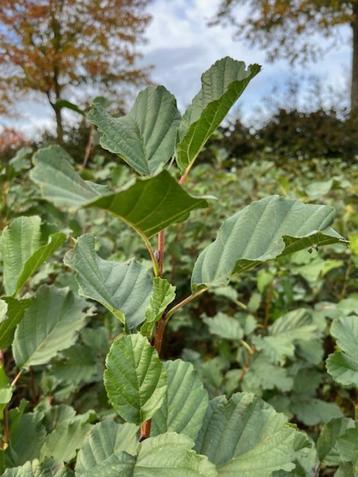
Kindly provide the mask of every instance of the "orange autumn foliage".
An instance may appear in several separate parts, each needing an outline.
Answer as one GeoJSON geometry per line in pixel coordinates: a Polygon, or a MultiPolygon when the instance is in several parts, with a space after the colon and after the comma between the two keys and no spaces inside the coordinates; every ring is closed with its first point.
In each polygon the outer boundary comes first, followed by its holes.
{"type": "Polygon", "coordinates": [[[29,142],[25,136],[20,132],[12,128],[4,127],[6,128],[0,129],[0,155],[1,155],[9,151],[15,151],[29,144],[29,142]]]}
{"type": "Polygon", "coordinates": [[[36,92],[45,95],[56,114],[58,134],[62,134],[61,108],[56,106],[56,102],[61,99],[72,99],[78,97],[79,102],[85,101],[85,92],[91,89],[91,94],[110,94],[118,90],[118,86],[125,84],[138,84],[147,80],[148,70],[136,67],[138,56],[137,45],[141,42],[150,17],[145,11],[150,0],[0,0],[0,104],[1,112],[8,110],[19,97],[30,92],[36,92]]]}

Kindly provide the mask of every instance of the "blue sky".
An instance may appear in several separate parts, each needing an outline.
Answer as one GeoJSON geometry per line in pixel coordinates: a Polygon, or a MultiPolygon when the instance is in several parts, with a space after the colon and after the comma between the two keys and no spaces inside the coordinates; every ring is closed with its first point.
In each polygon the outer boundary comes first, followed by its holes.
{"type": "MultiPolygon", "coordinates": [[[[279,61],[272,64],[267,62],[264,52],[247,44],[233,40],[233,30],[226,26],[208,27],[207,22],[215,13],[219,0],[154,0],[150,8],[153,20],[147,31],[147,44],[142,47],[144,63],[153,65],[152,78],[154,82],[165,85],[177,98],[181,110],[187,105],[200,87],[200,75],[217,59],[227,55],[251,63],[261,63],[263,69],[246,91],[239,104],[240,113],[247,122],[253,122],[259,107],[265,115],[265,99],[273,95],[281,97],[290,81],[295,79],[303,85],[299,100],[300,106],[306,106],[308,93],[312,76],[320,81],[322,92],[332,89],[339,102],[348,98],[350,71],[350,27],[342,28],[340,45],[324,56],[318,63],[294,68],[286,61],[279,61]]],[[[53,128],[52,112],[45,102],[37,98],[19,103],[16,108],[21,112],[21,117],[14,119],[0,118],[0,125],[11,125],[31,136],[40,132],[45,128],[53,128]]],[[[317,39],[324,44],[324,39],[317,39]]]]}

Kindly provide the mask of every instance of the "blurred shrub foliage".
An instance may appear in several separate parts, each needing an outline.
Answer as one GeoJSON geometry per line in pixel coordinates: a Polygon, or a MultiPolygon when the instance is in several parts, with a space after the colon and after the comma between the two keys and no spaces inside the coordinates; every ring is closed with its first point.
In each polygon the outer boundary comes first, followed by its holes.
{"type": "MultiPolygon", "coordinates": [[[[246,126],[239,120],[221,129],[211,143],[217,149],[225,150],[226,158],[230,159],[233,164],[239,161],[245,162],[260,158],[270,158],[283,165],[288,160],[309,160],[313,158],[340,158],[348,162],[357,161],[358,151],[358,118],[347,115],[342,115],[333,109],[328,111],[321,109],[310,113],[279,108],[263,126],[256,128],[246,126]]],[[[210,161],[211,153],[209,148],[206,158],[210,161]]]]}
{"type": "MultiPolygon", "coordinates": [[[[279,107],[263,125],[257,127],[245,125],[240,119],[231,122],[218,130],[208,144],[202,158],[205,162],[212,162],[214,156],[223,161],[225,166],[230,166],[262,159],[272,160],[284,167],[288,161],[297,160],[310,160],[314,158],[338,158],[350,164],[358,159],[358,117],[353,117],[346,113],[321,108],[313,112],[303,112],[296,109],[286,109],[279,107]]],[[[91,132],[86,121],[82,119],[81,124],[67,128],[65,148],[78,163],[82,163],[91,132]]],[[[22,143],[7,141],[0,151],[0,160],[3,164],[12,158],[16,149],[26,144],[32,145],[34,149],[57,142],[55,136],[47,131],[37,141],[29,141],[23,138],[22,143]]],[[[114,158],[111,154],[99,147],[95,132],[91,141],[91,153],[92,157],[98,152],[108,159],[114,158]]]]}

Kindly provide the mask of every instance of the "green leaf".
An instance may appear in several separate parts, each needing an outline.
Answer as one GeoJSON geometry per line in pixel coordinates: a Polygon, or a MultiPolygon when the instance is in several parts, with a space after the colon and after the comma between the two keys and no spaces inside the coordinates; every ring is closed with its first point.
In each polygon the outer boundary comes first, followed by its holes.
{"type": "Polygon", "coordinates": [[[75,170],[71,164],[72,159],[65,150],[58,146],[50,146],[45,148],[39,149],[33,157],[33,161],[34,167],[30,173],[30,179],[39,186],[43,197],[57,206],[63,208],[77,209],[86,203],[107,192],[108,188],[82,179],[80,175],[75,170]]]}
{"type": "Polygon", "coordinates": [[[358,256],[358,232],[356,233],[351,233],[349,236],[350,248],[353,254],[353,255],[358,256]]]}
{"type": "Polygon", "coordinates": [[[196,287],[213,285],[218,286],[226,284],[232,274],[247,270],[260,263],[316,245],[322,245],[346,241],[330,227],[334,217],[334,211],[331,207],[320,205],[304,204],[298,201],[277,196],[270,196],[252,203],[225,221],[219,230],[216,240],[202,251],[195,264],[192,277],[192,287],[196,287]]]}
{"type": "Polygon", "coordinates": [[[47,148],[39,151],[34,158],[35,166],[31,173],[32,180],[40,186],[43,198],[61,207],[65,206],[75,209],[82,207],[94,207],[109,211],[135,230],[145,241],[171,224],[181,222],[187,218],[192,210],[207,207],[209,203],[203,198],[195,198],[188,194],[167,171],[163,171],[154,177],[136,180],[123,189],[112,193],[100,186],[84,181],[71,165],[64,152],[57,148],[47,148]]]}
{"type": "Polygon", "coordinates": [[[250,81],[260,70],[260,65],[251,65],[245,68],[245,63],[225,57],[212,65],[202,76],[201,80],[202,86],[200,91],[195,97],[183,116],[179,129],[179,142],[177,146],[177,162],[181,171],[191,166],[207,141],[220,124],[236,101],[241,95],[250,81]]]}
{"type": "Polygon", "coordinates": [[[88,115],[88,119],[97,126],[100,133],[100,143],[103,148],[118,155],[139,174],[147,176],[155,173],[159,168],[167,163],[174,154],[178,126],[180,115],[177,109],[175,97],[162,86],[150,86],[139,93],[132,109],[126,116],[115,118],[108,113],[103,106],[102,101],[94,102],[93,107],[88,115]]]}
{"type": "MultiPolygon", "coordinates": [[[[47,400],[42,401],[44,402],[38,404],[36,408],[39,412],[44,412],[44,417],[43,422],[46,428],[47,432],[51,432],[56,429],[59,424],[65,422],[69,422],[76,418],[76,412],[74,408],[68,405],[62,404],[58,405],[54,405],[47,400]]],[[[80,415],[84,422],[88,420],[88,415],[80,415]]]]}
{"type": "Polygon", "coordinates": [[[107,420],[95,425],[91,431],[78,454],[76,465],[76,475],[77,477],[118,476],[123,467],[123,463],[118,462],[118,457],[124,451],[135,456],[138,445],[137,434],[138,430],[137,426],[128,423],[122,424],[118,424],[113,421],[107,420]]]}
{"type": "Polygon", "coordinates": [[[303,309],[297,309],[282,316],[275,321],[273,325],[269,327],[269,336],[262,337],[257,335],[253,339],[253,343],[258,350],[262,350],[263,352],[271,362],[283,364],[287,358],[293,358],[296,346],[301,342],[310,341],[320,336],[320,332],[314,324],[307,310],[303,309]]]}
{"type": "Polygon", "coordinates": [[[326,424],[323,429],[317,443],[317,448],[321,459],[326,466],[340,466],[335,475],[343,477],[354,477],[357,475],[358,463],[358,423],[346,418],[335,419],[326,424]]]}
{"type": "Polygon", "coordinates": [[[0,299],[0,322],[4,321],[6,319],[6,315],[8,310],[8,306],[5,300],[0,299]]]}
{"type": "Polygon", "coordinates": [[[46,439],[41,450],[41,459],[48,457],[52,458],[57,462],[70,462],[76,455],[77,450],[81,448],[86,436],[91,429],[91,425],[83,421],[82,416],[80,416],[68,421],[60,422],[52,432],[46,436],[46,439]]]}
{"type": "Polygon", "coordinates": [[[288,368],[291,375],[294,375],[294,381],[293,392],[298,398],[305,397],[305,398],[314,397],[316,394],[317,389],[322,381],[323,375],[317,368],[311,367],[303,361],[298,360],[289,368],[288,368]]]}
{"type": "Polygon", "coordinates": [[[175,298],[175,292],[176,288],[172,285],[165,279],[158,277],[154,277],[153,282],[153,288],[151,297],[146,309],[145,314],[145,322],[141,328],[141,333],[149,338],[152,336],[155,327],[155,323],[159,321],[167,307],[175,298]]]}
{"type": "Polygon", "coordinates": [[[7,310],[6,316],[2,315],[0,319],[0,349],[4,349],[11,345],[13,340],[15,329],[22,319],[25,311],[30,304],[32,299],[18,300],[12,297],[5,297],[0,301],[6,304],[7,310]]]}
{"type": "Polygon", "coordinates": [[[325,195],[330,191],[334,183],[334,179],[328,179],[330,180],[322,181],[312,182],[305,187],[305,193],[312,199],[316,199],[325,195]]]}
{"type": "Polygon", "coordinates": [[[204,322],[206,323],[209,328],[210,333],[218,336],[225,339],[232,340],[239,340],[243,338],[243,330],[239,321],[234,317],[228,316],[220,312],[212,318],[204,318],[204,322]]]}
{"type": "Polygon", "coordinates": [[[96,355],[94,351],[87,346],[77,344],[67,349],[62,354],[62,360],[60,361],[53,362],[51,366],[49,375],[63,385],[71,385],[78,386],[82,384],[97,381],[98,370],[96,364],[96,355]]]}
{"type": "Polygon", "coordinates": [[[296,468],[289,472],[285,471],[280,471],[274,472],[273,477],[313,477],[313,475],[318,475],[320,465],[314,443],[314,441],[310,439],[308,442],[305,435],[297,433],[296,446],[296,458],[294,462],[296,468]],[[306,447],[302,447],[303,444],[306,447]]]}
{"type": "Polygon", "coordinates": [[[125,420],[136,424],[140,424],[151,418],[162,405],[167,387],[167,375],[155,349],[150,345],[147,339],[138,333],[131,335],[119,337],[112,345],[106,359],[106,369],[104,375],[104,382],[109,400],[116,412],[125,420]]]}
{"type": "Polygon", "coordinates": [[[18,367],[23,368],[47,363],[52,358],[56,356],[58,352],[67,348],[74,344],[77,337],[77,333],[85,324],[85,316],[82,311],[86,304],[84,300],[75,297],[67,288],[63,289],[59,289],[52,287],[43,286],[38,291],[36,296],[26,311],[23,319],[18,326],[16,330],[13,345],[13,353],[15,361],[18,367]]]}
{"type": "Polygon", "coordinates": [[[185,477],[213,477],[217,477],[217,472],[214,465],[204,456],[196,454],[192,449],[193,443],[187,436],[174,433],[167,433],[151,438],[147,439],[141,444],[134,471],[130,476],[137,477],[185,477]]]}
{"type": "Polygon", "coordinates": [[[13,409],[10,412],[10,439],[9,446],[6,450],[6,458],[10,466],[20,466],[33,459],[37,458],[38,456],[46,436],[46,431],[41,421],[44,416],[40,413],[29,413],[17,415],[17,409],[13,409]]]}
{"type": "Polygon", "coordinates": [[[353,466],[354,465],[347,463],[340,465],[335,474],[334,473],[334,477],[357,477],[357,467],[356,465],[354,469],[353,466]]]}
{"type": "Polygon", "coordinates": [[[337,419],[333,419],[323,426],[317,442],[317,449],[320,460],[326,465],[331,466],[337,466],[341,462],[340,455],[337,445],[338,439],[343,436],[348,429],[354,428],[355,423],[352,419],[346,418],[339,418],[337,419]]]}
{"type": "Polygon", "coordinates": [[[153,415],[151,435],[153,436],[167,432],[175,432],[180,434],[184,434],[193,439],[195,439],[201,427],[208,405],[208,395],[192,364],[179,360],[167,361],[164,366],[167,372],[168,380],[168,385],[167,390],[163,404],[159,410],[153,415]]]}
{"type": "Polygon", "coordinates": [[[354,316],[345,316],[335,319],[331,327],[331,335],[335,338],[340,351],[337,351],[329,356],[326,363],[328,373],[332,376],[334,380],[343,385],[347,386],[358,387],[358,317],[353,315],[354,316]]]}
{"type": "Polygon", "coordinates": [[[79,295],[95,300],[103,305],[123,323],[133,329],[145,320],[145,311],[148,305],[152,291],[152,274],[143,266],[134,260],[124,263],[101,259],[95,252],[95,241],[93,235],[87,234],[78,238],[74,250],[65,255],[65,264],[74,270],[79,287],[79,295]]]}
{"type": "MultiPolygon", "coordinates": [[[[206,457],[198,455],[192,450],[193,442],[186,436],[173,433],[168,433],[155,437],[146,439],[138,448],[138,455],[132,455],[126,452],[121,452],[107,456],[105,453],[104,465],[99,466],[100,473],[95,473],[87,462],[84,468],[81,453],[79,457],[81,464],[79,469],[76,467],[78,477],[119,477],[217,477],[217,473],[214,465],[210,463],[206,457]]],[[[102,452],[102,441],[98,448],[102,452]]]]}
{"type": "Polygon", "coordinates": [[[2,421],[3,417],[3,413],[5,408],[12,398],[13,390],[9,382],[9,380],[5,372],[2,363],[0,366],[0,421],[2,421]]]}
{"type": "Polygon", "coordinates": [[[217,465],[220,477],[232,477],[236,476],[245,477],[271,477],[272,473],[279,470],[289,471],[293,469],[297,449],[296,440],[299,433],[287,423],[287,418],[282,414],[277,413],[272,407],[252,394],[246,393],[237,393],[228,402],[223,395],[211,401],[205,419],[203,427],[197,439],[196,450],[208,456],[209,460],[217,465]]]}
{"type": "Polygon", "coordinates": [[[255,353],[250,365],[248,372],[244,376],[242,387],[244,391],[254,392],[258,395],[261,390],[268,390],[277,389],[283,392],[286,392],[292,389],[293,385],[293,378],[288,375],[287,369],[281,366],[271,364],[263,353],[255,353]]]}
{"type": "Polygon", "coordinates": [[[337,304],[337,308],[340,316],[341,315],[348,316],[353,314],[358,315],[357,306],[358,308],[358,293],[355,293],[350,295],[346,298],[342,300],[337,304]]]}
{"type": "Polygon", "coordinates": [[[9,161],[9,165],[13,168],[16,173],[18,173],[29,168],[30,166],[31,160],[30,162],[30,157],[33,151],[31,147],[22,147],[22,148],[18,150],[13,158],[9,161]]]}
{"type": "Polygon", "coordinates": [[[14,468],[7,469],[1,477],[69,477],[70,475],[65,468],[56,464],[51,460],[44,461],[40,463],[37,459],[31,462],[27,461],[23,466],[14,468]]]}
{"type": "Polygon", "coordinates": [[[47,243],[43,245],[41,226],[41,220],[39,216],[24,217],[15,218],[3,231],[1,238],[1,245],[3,260],[3,278],[5,291],[7,295],[14,295],[20,290],[27,280],[64,242],[67,237],[62,233],[55,233],[49,237],[47,243]]]}
{"type": "Polygon", "coordinates": [[[316,259],[309,263],[300,267],[297,267],[295,271],[301,275],[311,286],[317,286],[317,281],[322,278],[333,269],[341,267],[344,263],[340,260],[324,260],[320,258],[316,258],[316,259]]]}
{"type": "Polygon", "coordinates": [[[106,466],[102,466],[100,474],[92,472],[92,469],[85,470],[83,473],[77,474],[80,477],[96,477],[99,475],[102,477],[133,477],[133,471],[136,460],[134,456],[125,452],[121,452],[121,453],[113,455],[106,466]]]}
{"type": "Polygon", "coordinates": [[[208,207],[208,202],[203,198],[195,198],[188,194],[167,171],[162,171],[161,173],[148,179],[138,179],[131,185],[121,191],[106,195],[88,203],[85,207],[94,207],[106,210],[118,217],[131,227],[143,238],[149,238],[172,224],[181,222],[188,218],[191,211],[195,209],[208,207]]]}
{"type": "Polygon", "coordinates": [[[314,398],[295,397],[291,399],[290,410],[295,414],[298,420],[299,420],[308,426],[313,426],[322,423],[328,422],[332,419],[342,417],[342,412],[337,404],[333,402],[326,402],[322,400],[314,398]]]}
{"type": "Polygon", "coordinates": [[[340,457],[343,462],[353,462],[358,464],[358,422],[355,422],[354,427],[348,429],[338,438],[337,443],[337,449],[339,453],[340,457]]]}

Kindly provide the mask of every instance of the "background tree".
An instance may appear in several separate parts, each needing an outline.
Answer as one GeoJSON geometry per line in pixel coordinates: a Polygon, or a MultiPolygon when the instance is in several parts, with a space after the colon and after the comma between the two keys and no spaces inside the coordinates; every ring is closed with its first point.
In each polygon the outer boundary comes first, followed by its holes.
{"type": "Polygon", "coordinates": [[[137,46],[143,39],[143,34],[151,17],[144,12],[150,0],[0,0],[0,99],[3,113],[20,97],[34,91],[45,95],[55,114],[57,127],[57,136],[60,143],[63,139],[63,123],[62,118],[63,100],[76,97],[76,101],[84,102],[86,95],[118,93],[118,86],[126,83],[137,84],[146,81],[148,70],[138,68],[135,64],[138,57],[137,46]]]}
{"type": "Polygon", "coordinates": [[[236,33],[239,38],[248,40],[252,43],[266,49],[271,60],[277,57],[286,57],[292,61],[314,59],[323,52],[317,41],[317,33],[323,34],[327,38],[336,43],[340,40],[338,27],[347,24],[351,25],[352,31],[352,65],[351,104],[352,110],[358,110],[358,0],[222,0],[214,23],[229,21],[237,27],[236,33]],[[247,16],[238,14],[238,7],[249,6],[249,12],[247,16]]]}

